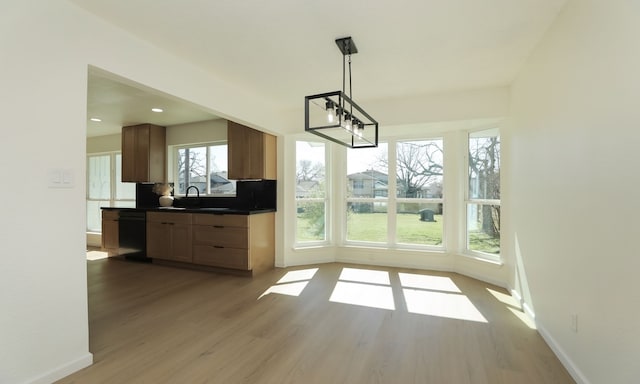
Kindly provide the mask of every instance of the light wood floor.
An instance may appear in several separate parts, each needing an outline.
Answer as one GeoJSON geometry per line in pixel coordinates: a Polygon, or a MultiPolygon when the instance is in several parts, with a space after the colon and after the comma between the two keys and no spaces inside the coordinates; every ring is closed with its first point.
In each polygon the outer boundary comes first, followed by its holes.
{"type": "Polygon", "coordinates": [[[456,274],[337,264],[278,269],[253,279],[114,260],[88,261],[90,350],[94,355],[93,365],[64,379],[58,383],[302,383],[306,384],[361,383],[518,383],[570,383],[574,382],[539,335],[516,316],[502,289],[456,274]],[[294,271],[318,268],[314,276],[294,271]],[[263,295],[270,287],[273,292],[263,295]]]}

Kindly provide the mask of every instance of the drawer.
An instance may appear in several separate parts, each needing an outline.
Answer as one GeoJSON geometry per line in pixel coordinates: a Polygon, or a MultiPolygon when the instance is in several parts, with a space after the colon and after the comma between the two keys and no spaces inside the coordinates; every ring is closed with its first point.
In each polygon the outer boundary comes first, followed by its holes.
{"type": "Polygon", "coordinates": [[[102,219],[111,220],[117,220],[119,217],[119,211],[117,210],[102,210],[102,219]]]}
{"type": "Polygon", "coordinates": [[[217,246],[237,248],[248,249],[248,232],[247,228],[242,228],[234,227],[193,225],[193,243],[199,245],[217,246]]]}
{"type": "Polygon", "coordinates": [[[244,249],[230,248],[220,248],[204,245],[194,245],[193,250],[193,263],[203,265],[226,268],[246,270],[250,269],[248,253],[248,250],[244,249]]]}
{"type": "Polygon", "coordinates": [[[207,214],[199,214],[195,213],[197,214],[193,214],[193,223],[196,225],[226,226],[235,227],[239,227],[248,228],[248,215],[229,215],[207,214]]]}
{"type": "Polygon", "coordinates": [[[147,212],[147,222],[159,222],[179,224],[191,224],[192,220],[192,214],[188,213],[178,213],[156,212],[147,212]]]}

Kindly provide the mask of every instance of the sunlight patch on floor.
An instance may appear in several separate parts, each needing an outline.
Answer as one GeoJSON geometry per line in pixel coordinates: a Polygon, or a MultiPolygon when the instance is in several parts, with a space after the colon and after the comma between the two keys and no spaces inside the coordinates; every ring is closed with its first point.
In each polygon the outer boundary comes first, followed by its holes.
{"type": "Polygon", "coordinates": [[[526,325],[531,329],[537,329],[537,327],[534,320],[529,316],[522,311],[514,308],[508,307],[509,310],[519,319],[526,325]]]}
{"type": "Polygon", "coordinates": [[[99,251],[95,251],[91,250],[93,251],[87,251],[86,254],[86,259],[92,261],[109,258],[108,257],[108,253],[106,252],[99,251]]]}
{"type": "Polygon", "coordinates": [[[506,304],[508,309],[521,321],[527,326],[532,329],[537,329],[534,319],[527,315],[522,309],[522,305],[512,296],[489,288],[486,288],[488,292],[498,300],[504,304],[506,304]]]}
{"type": "Polygon", "coordinates": [[[455,293],[446,293],[404,288],[403,292],[408,312],[418,314],[442,317],[463,320],[487,323],[486,319],[471,302],[467,296],[455,293]]]}
{"type": "Polygon", "coordinates": [[[522,308],[519,302],[514,298],[510,295],[488,288],[486,288],[488,292],[498,300],[503,303],[515,308],[522,309],[522,308]]]}
{"type": "Polygon", "coordinates": [[[272,286],[269,288],[258,297],[258,300],[267,295],[273,293],[291,296],[299,296],[318,270],[318,268],[312,268],[308,269],[289,271],[272,286]]]}
{"type": "Polygon", "coordinates": [[[438,291],[460,293],[461,291],[453,281],[448,277],[434,276],[405,273],[399,273],[399,277],[402,287],[407,288],[412,288],[423,289],[433,291],[438,291]]]}
{"type": "Polygon", "coordinates": [[[315,274],[318,270],[318,268],[310,268],[312,269],[296,270],[287,272],[277,283],[278,284],[288,283],[296,281],[311,280],[315,274]]]}
{"type": "Polygon", "coordinates": [[[390,286],[386,286],[367,284],[338,281],[329,300],[333,302],[390,310],[395,310],[392,288],[390,286]]]}
{"type": "Polygon", "coordinates": [[[259,299],[269,294],[273,293],[285,295],[290,296],[299,296],[307,285],[309,281],[303,281],[299,282],[289,283],[274,285],[269,288],[261,295],[260,295],[259,299]]]}
{"type": "Polygon", "coordinates": [[[364,283],[387,285],[391,285],[390,284],[389,272],[385,271],[363,269],[349,268],[343,268],[339,278],[340,281],[350,281],[364,283]]]}

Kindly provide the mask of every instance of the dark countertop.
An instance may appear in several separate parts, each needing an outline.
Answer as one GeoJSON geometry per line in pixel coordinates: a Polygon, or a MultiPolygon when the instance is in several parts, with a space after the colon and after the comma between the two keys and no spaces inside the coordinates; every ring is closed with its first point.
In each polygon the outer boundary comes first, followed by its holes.
{"type": "Polygon", "coordinates": [[[122,210],[146,212],[162,212],[189,213],[212,214],[224,214],[245,215],[249,215],[273,212],[277,210],[273,208],[267,209],[246,209],[224,208],[214,208],[210,207],[198,208],[188,208],[166,207],[141,208],[119,207],[100,207],[104,210],[122,210]]]}

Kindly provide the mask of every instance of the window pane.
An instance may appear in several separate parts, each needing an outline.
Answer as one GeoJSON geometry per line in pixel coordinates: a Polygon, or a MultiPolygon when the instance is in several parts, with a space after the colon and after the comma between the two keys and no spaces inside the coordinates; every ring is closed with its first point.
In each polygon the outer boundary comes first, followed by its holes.
{"type": "Polygon", "coordinates": [[[302,200],[297,202],[297,219],[296,223],[297,231],[297,242],[322,241],[326,239],[325,226],[325,205],[324,201],[318,202],[306,201],[302,200]]]}
{"type": "Polygon", "coordinates": [[[500,206],[496,205],[480,204],[467,204],[467,245],[469,250],[483,252],[493,254],[500,254],[500,206]]]}
{"type": "Polygon", "coordinates": [[[87,175],[88,173],[88,197],[91,199],[110,199],[110,182],[111,172],[110,155],[101,155],[99,156],[93,156],[89,157],[87,175]]]}
{"type": "Polygon", "coordinates": [[[297,202],[296,239],[297,243],[313,241],[322,241],[326,240],[326,231],[325,227],[326,219],[325,201],[314,200],[310,201],[305,199],[326,199],[325,165],[325,144],[320,142],[296,141],[296,198],[297,202]]]}
{"type": "Polygon", "coordinates": [[[397,197],[408,198],[441,198],[443,185],[443,143],[441,139],[433,140],[402,142],[397,143],[397,166],[396,170],[397,192],[397,197]]]}
{"type": "Polygon", "coordinates": [[[235,181],[228,180],[228,173],[227,156],[228,146],[226,145],[219,145],[209,146],[209,161],[210,183],[210,193],[217,194],[235,194],[235,181]]]}
{"type": "Polygon", "coordinates": [[[500,139],[496,130],[489,130],[470,134],[469,139],[469,199],[500,199],[500,139]]]}
{"type": "Polygon", "coordinates": [[[93,232],[101,232],[102,227],[101,222],[101,207],[109,207],[110,205],[109,201],[97,201],[93,200],[91,201],[87,201],[87,230],[93,232]]]}
{"type": "Polygon", "coordinates": [[[325,198],[325,144],[316,142],[296,141],[296,198],[325,198]]]}
{"type": "Polygon", "coordinates": [[[396,225],[397,227],[397,241],[400,243],[426,245],[442,246],[443,228],[442,203],[408,203],[404,202],[397,205],[396,225]]]}
{"type": "Polygon", "coordinates": [[[177,159],[178,182],[174,185],[175,193],[184,194],[188,186],[195,186],[202,192],[206,192],[206,169],[207,165],[206,152],[206,147],[195,147],[191,148],[179,149],[177,159]]]}
{"type": "Polygon", "coordinates": [[[380,143],[377,148],[347,149],[347,197],[370,198],[375,197],[386,198],[388,195],[388,143],[380,143]]]}
{"type": "Polygon", "coordinates": [[[373,242],[387,242],[387,202],[347,202],[347,240],[373,242]]]}
{"type": "Polygon", "coordinates": [[[121,167],[122,158],[121,154],[116,154],[115,158],[116,184],[116,194],[115,199],[135,199],[136,185],[135,183],[123,183],[121,177],[122,165],[121,167]]]}

